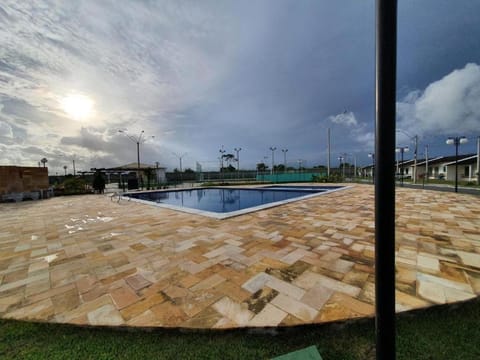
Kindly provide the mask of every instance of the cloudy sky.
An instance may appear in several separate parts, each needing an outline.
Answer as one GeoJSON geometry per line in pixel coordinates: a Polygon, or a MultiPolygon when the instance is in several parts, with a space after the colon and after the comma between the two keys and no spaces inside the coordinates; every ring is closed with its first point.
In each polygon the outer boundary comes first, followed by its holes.
{"type": "MultiPolygon", "coordinates": [[[[35,166],[45,156],[51,173],[63,173],[62,167],[75,158],[78,168],[109,167],[136,161],[136,144],[124,134],[136,138],[143,129],[146,142],[141,145],[141,161],[174,169],[179,163],[177,156],[183,155],[183,166],[195,169],[197,161],[205,169],[218,168],[219,148],[232,153],[235,147],[241,147],[240,164],[242,168],[253,168],[260,160],[271,164],[271,146],[276,146],[275,161],[283,162],[282,149],[287,149],[287,163],[294,167],[299,159],[308,165],[326,164],[326,134],[329,127],[332,134],[332,165],[342,153],[355,154],[358,164],[366,164],[374,143],[374,0],[179,1],[3,1],[0,7],[0,164],[35,166]]],[[[398,146],[413,145],[412,136],[419,135],[419,157],[428,143],[431,155],[452,154],[453,148],[445,144],[445,137],[461,135],[469,137],[470,142],[461,148],[461,152],[476,152],[476,138],[480,133],[480,28],[478,24],[480,1],[422,0],[401,0],[399,5],[398,62],[398,146]]]]}

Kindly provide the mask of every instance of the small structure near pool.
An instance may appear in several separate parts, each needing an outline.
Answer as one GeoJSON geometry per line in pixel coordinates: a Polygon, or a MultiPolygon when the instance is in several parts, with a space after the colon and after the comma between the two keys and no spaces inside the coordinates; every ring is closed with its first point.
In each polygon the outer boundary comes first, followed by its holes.
{"type": "Polygon", "coordinates": [[[36,200],[42,198],[50,197],[48,175],[48,168],[36,167],[3,166],[2,166],[0,166],[0,202],[5,201],[9,201],[36,200]]]}

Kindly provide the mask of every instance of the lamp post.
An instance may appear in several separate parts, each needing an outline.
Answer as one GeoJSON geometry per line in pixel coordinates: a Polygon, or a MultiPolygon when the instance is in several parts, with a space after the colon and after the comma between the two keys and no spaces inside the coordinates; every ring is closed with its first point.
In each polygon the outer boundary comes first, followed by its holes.
{"type": "Polygon", "coordinates": [[[341,156],[338,157],[339,163],[339,167],[342,167],[342,181],[346,180],[345,179],[345,162],[344,164],[345,157],[341,155],[341,156]]]}
{"type": "Polygon", "coordinates": [[[223,169],[223,165],[224,153],[227,151],[224,148],[223,144],[220,150],[219,148],[220,156],[220,169],[222,181],[222,183],[224,178],[223,169]]]}
{"type": "Polygon", "coordinates": [[[299,173],[301,172],[303,160],[302,159],[298,159],[297,161],[299,165],[298,164],[298,169],[299,173]]]}
{"type": "Polygon", "coordinates": [[[243,149],[240,147],[238,148],[234,148],[234,150],[236,153],[237,169],[237,179],[239,176],[239,166],[240,162],[239,157],[239,152],[243,149]]]}
{"type": "Polygon", "coordinates": [[[125,135],[132,141],[136,143],[137,153],[137,167],[139,171],[140,169],[140,153],[139,148],[140,150],[140,144],[145,142],[150,138],[155,138],[152,136],[148,138],[146,137],[145,136],[144,130],[141,130],[140,134],[136,137],[129,134],[128,134],[127,130],[118,130],[119,133],[123,133],[125,135]]]}
{"type": "Polygon", "coordinates": [[[269,149],[271,150],[272,154],[272,162],[271,175],[275,174],[274,173],[274,151],[278,148],[274,147],[270,147],[269,149]]]}
{"type": "Polygon", "coordinates": [[[397,147],[395,151],[401,154],[401,184],[402,188],[403,186],[404,178],[403,180],[404,174],[404,163],[403,165],[404,159],[404,153],[409,151],[408,145],[404,147],[397,147]]]}
{"type": "Polygon", "coordinates": [[[374,153],[370,153],[369,152],[368,157],[372,158],[372,182],[374,185],[375,181],[375,155],[374,153]]]}
{"type": "Polygon", "coordinates": [[[458,192],[458,148],[460,144],[464,144],[468,142],[468,140],[465,136],[462,136],[458,137],[450,137],[446,140],[446,144],[451,145],[455,145],[455,192],[458,192]]]}
{"type": "Polygon", "coordinates": [[[287,170],[287,168],[286,163],[287,165],[286,158],[286,154],[288,151],[288,149],[281,149],[282,153],[283,151],[284,159],[284,172],[288,171],[287,170]]]}

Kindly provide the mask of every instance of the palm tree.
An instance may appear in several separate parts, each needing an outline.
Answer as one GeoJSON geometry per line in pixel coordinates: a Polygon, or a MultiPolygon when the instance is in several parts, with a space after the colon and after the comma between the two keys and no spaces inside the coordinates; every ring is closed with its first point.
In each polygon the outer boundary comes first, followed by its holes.
{"type": "Polygon", "coordinates": [[[44,169],[47,162],[48,162],[47,158],[43,158],[40,160],[43,165],[44,169]]]}
{"type": "Polygon", "coordinates": [[[65,172],[65,177],[67,174],[67,167],[65,164],[63,167],[65,172]]]}

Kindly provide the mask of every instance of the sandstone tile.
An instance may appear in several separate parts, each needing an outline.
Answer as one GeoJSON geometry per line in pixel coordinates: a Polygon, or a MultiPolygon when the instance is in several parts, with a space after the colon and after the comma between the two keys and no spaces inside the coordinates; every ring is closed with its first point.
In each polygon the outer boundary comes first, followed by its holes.
{"type": "Polygon", "coordinates": [[[357,287],[347,284],[337,280],[332,279],[326,276],[308,271],[307,271],[294,280],[294,284],[305,289],[309,289],[318,284],[336,291],[342,292],[348,295],[355,297],[360,293],[361,289],[357,287]]]}
{"type": "Polygon", "coordinates": [[[262,311],[256,315],[249,321],[248,325],[251,326],[265,327],[268,326],[276,326],[281,323],[283,319],[287,317],[288,313],[270,304],[266,304],[266,305],[262,311]]]}
{"type": "Polygon", "coordinates": [[[126,282],[133,290],[138,291],[142,289],[151,285],[152,283],[146,279],[140,274],[136,274],[125,279],[126,282]]]}
{"type": "Polygon", "coordinates": [[[266,282],[271,279],[271,275],[269,275],[263,272],[260,272],[243,284],[242,287],[243,288],[248,291],[252,293],[254,293],[261,289],[265,286],[266,282]]]}
{"type": "Polygon", "coordinates": [[[207,307],[193,317],[180,324],[184,327],[189,328],[208,328],[206,329],[213,328],[219,321],[219,320],[223,318],[221,314],[220,314],[215,310],[211,307],[207,307]]]}
{"type": "Polygon", "coordinates": [[[135,294],[135,292],[131,290],[128,286],[125,285],[110,291],[110,295],[117,309],[122,309],[138,301],[139,297],[135,294]]]}
{"type": "Polygon", "coordinates": [[[154,306],[150,309],[155,315],[159,322],[163,326],[175,326],[175,325],[183,322],[188,319],[188,315],[178,306],[175,305],[168,301],[159,304],[154,306]]]}
{"type": "Polygon", "coordinates": [[[225,278],[217,274],[215,274],[201,281],[195,285],[190,288],[190,290],[194,292],[209,289],[213,287],[217,286],[226,280],[225,278]]]}
{"type": "Polygon", "coordinates": [[[306,322],[312,322],[318,313],[317,310],[299,301],[282,294],[280,294],[271,301],[271,304],[292,315],[306,322]]]}
{"type": "Polygon", "coordinates": [[[446,298],[444,288],[443,286],[433,282],[425,281],[417,281],[417,289],[418,295],[427,300],[433,303],[442,304],[446,303],[446,298]]]}
{"type": "Polygon", "coordinates": [[[69,289],[58,293],[52,296],[51,299],[54,308],[55,314],[59,314],[64,312],[69,311],[77,307],[80,303],[80,299],[78,293],[74,287],[69,289]]]}
{"type": "Polygon", "coordinates": [[[156,317],[154,313],[150,310],[146,310],[145,312],[141,314],[136,317],[131,319],[125,323],[129,326],[140,327],[150,327],[159,325],[159,322],[156,317]]]}
{"type": "Polygon", "coordinates": [[[334,291],[321,285],[317,284],[308,291],[300,300],[303,303],[317,310],[320,310],[330,298],[334,291]]]}
{"type": "Polygon", "coordinates": [[[246,304],[240,304],[235,302],[228,297],[224,297],[218,301],[214,304],[212,306],[216,311],[232,322],[236,325],[247,325],[250,320],[253,316],[253,313],[246,308],[246,304]]]}
{"type": "Polygon", "coordinates": [[[158,293],[153,295],[137,301],[128,306],[121,309],[120,312],[123,318],[128,321],[140,315],[148,310],[155,305],[163,303],[167,298],[162,294],[158,293]]]}
{"type": "Polygon", "coordinates": [[[292,298],[299,300],[301,298],[305,295],[305,290],[284,281],[278,279],[272,276],[265,284],[267,286],[277,291],[282,294],[287,295],[292,298]]]}
{"type": "Polygon", "coordinates": [[[124,324],[124,320],[119,312],[114,306],[110,304],[106,304],[88,313],[87,316],[90,325],[118,326],[124,324]]]}
{"type": "Polygon", "coordinates": [[[36,320],[47,320],[51,318],[54,314],[54,308],[51,299],[46,299],[14,310],[2,315],[5,318],[13,319],[36,320]]]}

